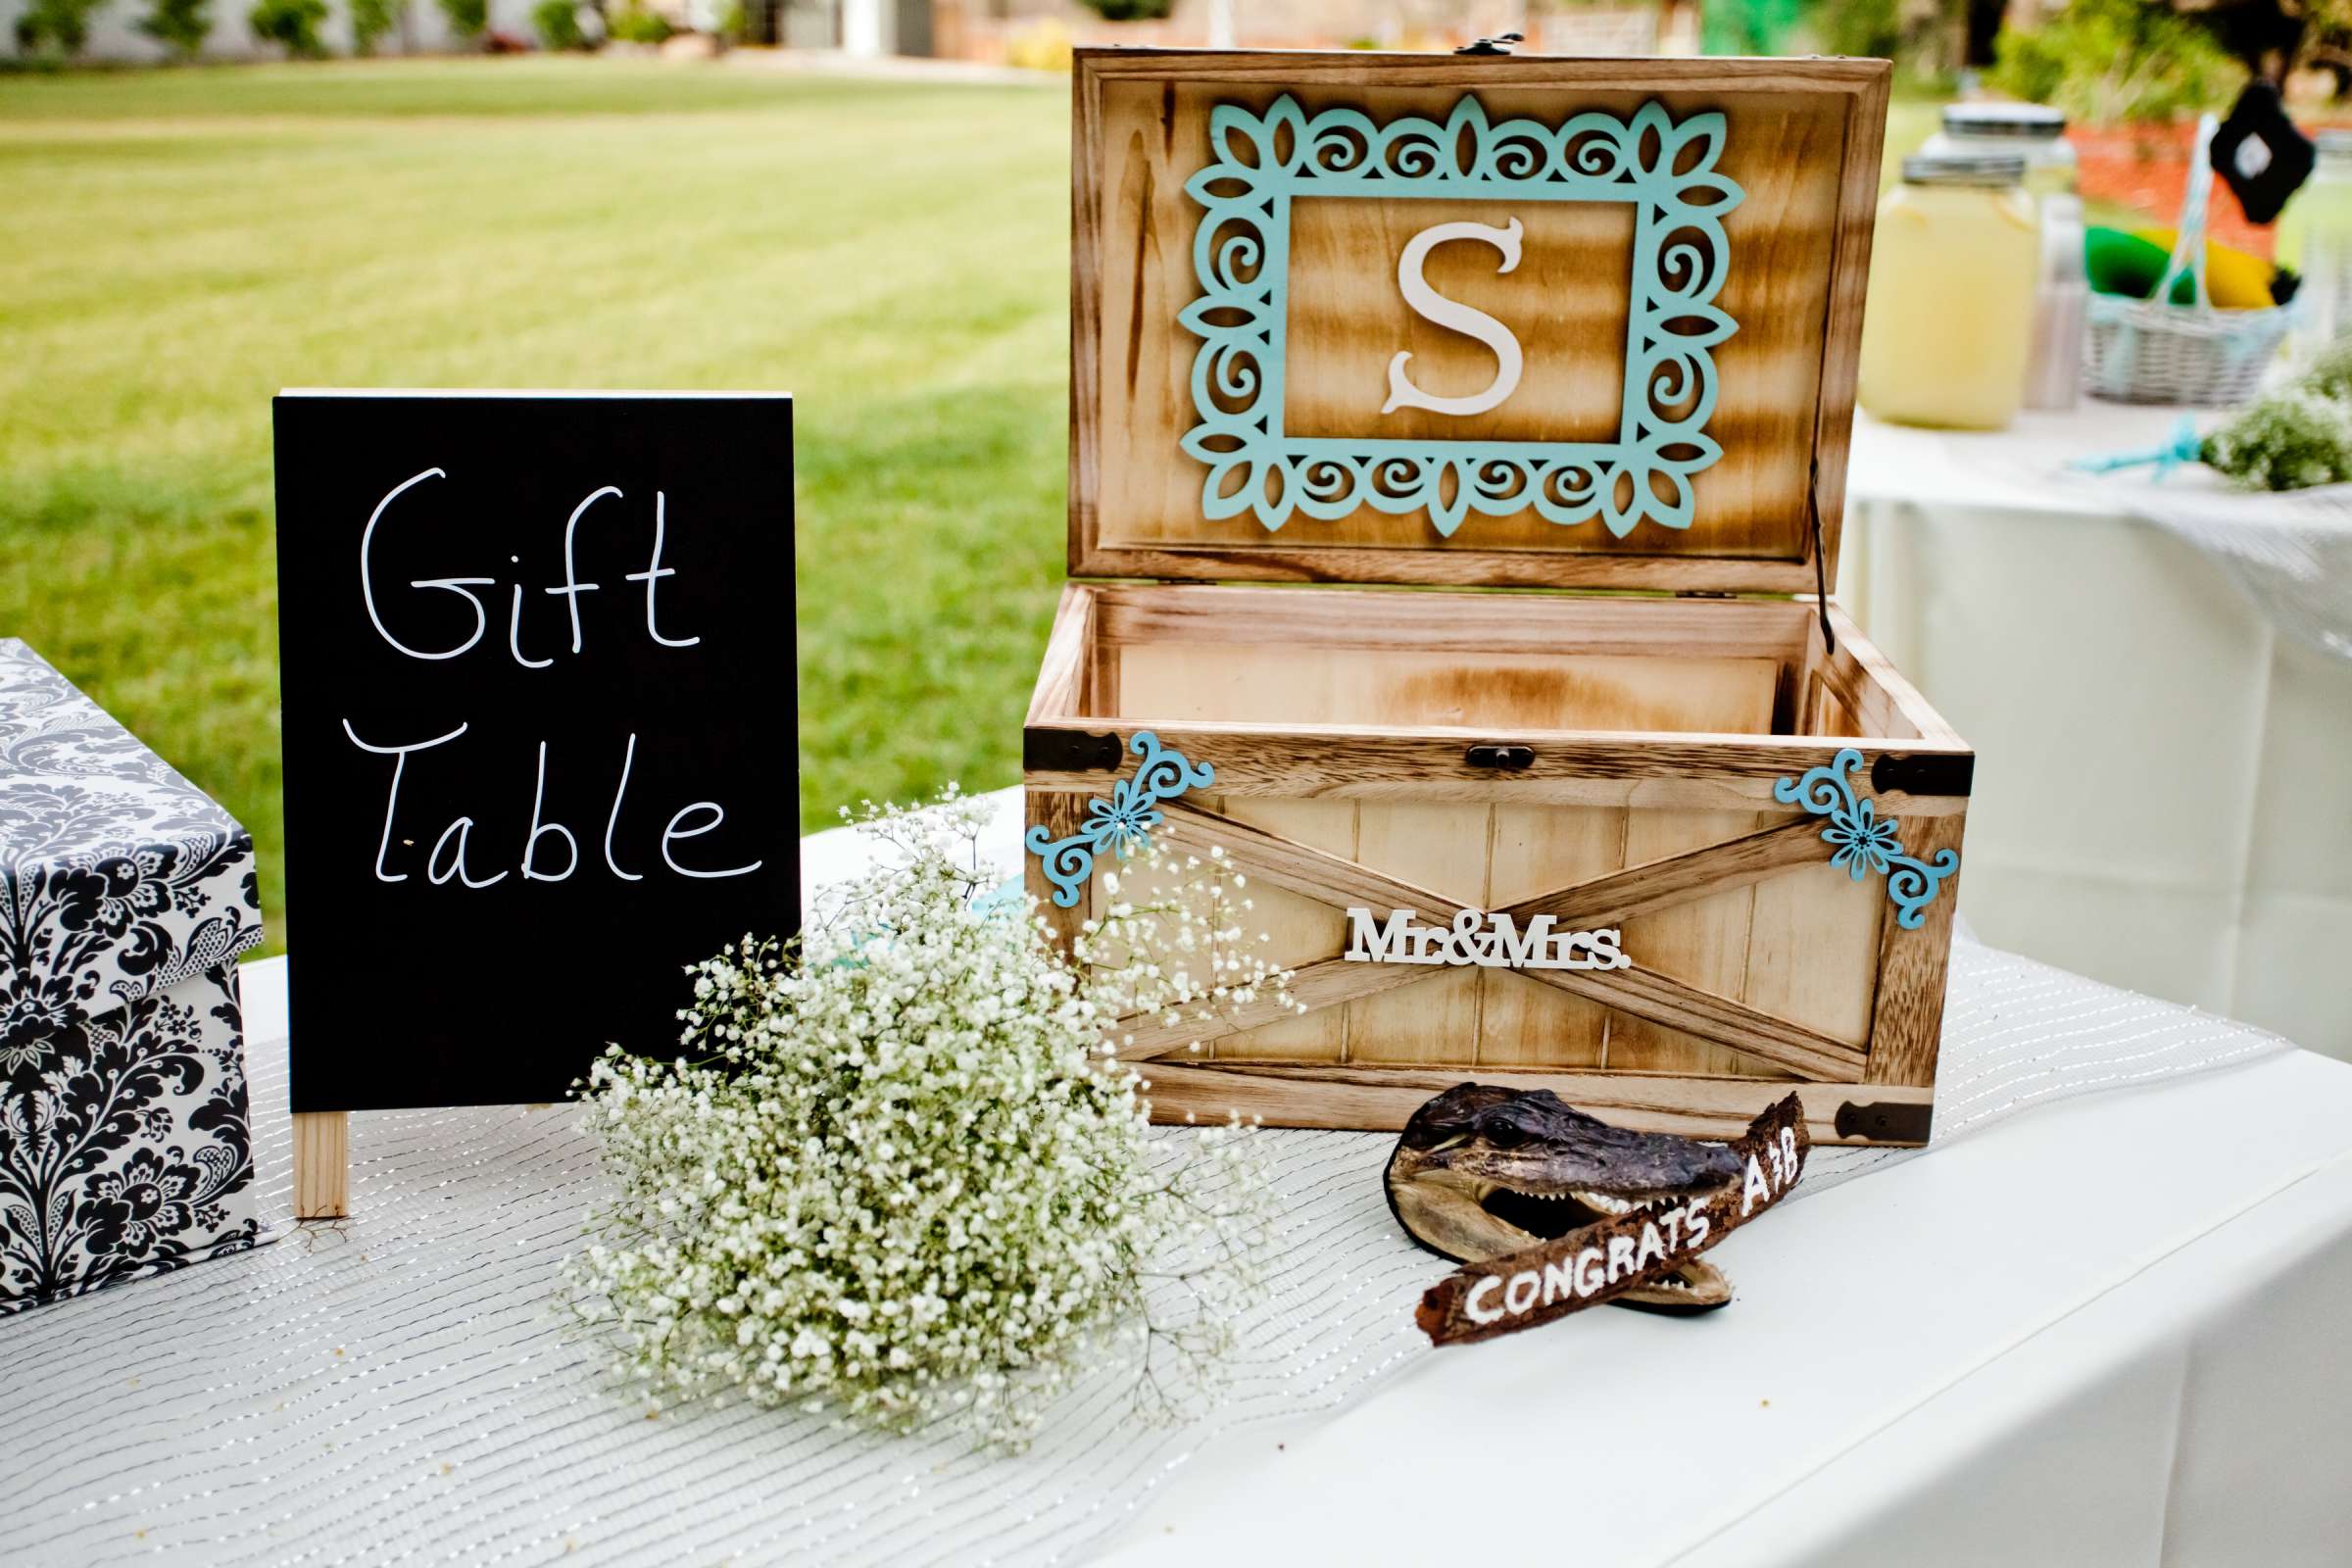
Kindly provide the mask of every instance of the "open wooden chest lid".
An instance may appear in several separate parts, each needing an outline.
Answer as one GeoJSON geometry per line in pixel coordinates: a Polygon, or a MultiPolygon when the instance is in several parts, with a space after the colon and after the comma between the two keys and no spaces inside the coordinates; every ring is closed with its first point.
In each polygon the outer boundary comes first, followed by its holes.
{"type": "Polygon", "coordinates": [[[1865,60],[1591,59],[1111,49],[1080,51],[1074,73],[1071,575],[1806,593],[1834,578],[1889,67],[1865,60]]]}

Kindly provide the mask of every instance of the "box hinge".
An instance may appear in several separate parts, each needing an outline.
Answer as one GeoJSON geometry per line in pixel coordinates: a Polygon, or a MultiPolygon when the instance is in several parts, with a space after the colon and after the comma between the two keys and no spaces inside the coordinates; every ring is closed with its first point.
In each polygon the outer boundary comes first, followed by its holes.
{"type": "Polygon", "coordinates": [[[1817,595],[1816,606],[1825,656],[1836,652],[1835,638],[1827,612],[1830,594],[1826,578],[1826,561],[1818,496],[1819,474],[1819,459],[1817,450],[1809,461],[1806,501],[1816,577],[1817,595]]]}
{"type": "Polygon", "coordinates": [[[1878,794],[1900,793],[1923,797],[1967,797],[1972,793],[1974,753],[1906,753],[1889,751],[1881,755],[1872,764],[1870,776],[1873,790],[1878,794]]]}
{"type": "Polygon", "coordinates": [[[1835,1116],[1835,1131],[1840,1139],[1924,1145],[1929,1141],[1933,1116],[1933,1104],[1880,1102],[1860,1102],[1849,1101],[1840,1104],[1835,1116]]]}
{"type": "Polygon", "coordinates": [[[1023,739],[1023,766],[1025,772],[1118,772],[1123,762],[1123,746],[1120,734],[1084,732],[1055,726],[1025,727],[1023,739]]]}

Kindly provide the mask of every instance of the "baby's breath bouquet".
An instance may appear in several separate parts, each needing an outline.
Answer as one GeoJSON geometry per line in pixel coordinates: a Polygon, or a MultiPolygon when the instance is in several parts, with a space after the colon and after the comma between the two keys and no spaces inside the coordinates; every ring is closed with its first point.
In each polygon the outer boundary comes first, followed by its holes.
{"type": "Polygon", "coordinates": [[[1256,1282],[1253,1255],[1270,1209],[1263,1172],[1239,1123],[1179,1134],[1150,1130],[1136,1072],[1116,1059],[1122,1020],[1143,1014],[1170,1023],[1287,993],[1289,974],[1249,954],[1247,882],[1222,859],[1147,851],[1128,871],[1154,892],[1114,905],[1066,960],[976,850],[988,809],[952,793],[930,809],[868,808],[862,826],[878,840],[883,862],[822,906],[797,951],[748,939],[694,969],[677,1057],[657,1060],[612,1048],[592,1069],[583,1098],[616,1195],[591,1221],[594,1244],[566,1263],[568,1299],[617,1347],[617,1370],[671,1396],[737,1391],[762,1402],[839,1409],[894,1430],[954,1420],[994,1445],[1018,1446],[1081,1370],[1113,1348],[1131,1358],[1144,1403],[1164,1410],[1197,1392],[1256,1282]]]}
{"type": "Polygon", "coordinates": [[[2264,395],[2200,443],[2199,458],[2241,488],[2278,491],[2340,483],[2352,478],[2352,405],[2338,395],[2311,386],[2288,386],[2264,395]]]}
{"type": "Polygon", "coordinates": [[[2096,473],[2152,465],[2159,479],[2178,465],[2202,462],[2238,490],[2290,491],[2352,481],[2352,344],[2340,343],[2323,352],[2298,378],[2275,387],[2230,416],[2221,426],[2201,438],[2188,418],[2180,419],[2170,440],[2156,447],[2080,461],[2073,466],[2096,473]]]}

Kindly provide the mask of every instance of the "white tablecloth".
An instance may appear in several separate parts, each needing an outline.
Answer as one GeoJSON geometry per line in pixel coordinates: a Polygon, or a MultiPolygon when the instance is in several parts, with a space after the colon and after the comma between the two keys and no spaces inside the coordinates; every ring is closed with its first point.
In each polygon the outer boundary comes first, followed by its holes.
{"type": "MultiPolygon", "coordinates": [[[[2067,459],[2153,446],[2171,432],[2178,413],[2087,403],[2075,416],[2026,415],[2012,431],[1989,436],[1909,430],[1857,419],[1838,597],[1979,752],[1959,906],[1986,941],[2086,975],[2265,1025],[2313,1049],[2352,1056],[2352,663],[2282,630],[2233,584],[2228,567],[2165,529],[2126,514],[2139,478],[2092,482],[2064,475],[2067,459]]],[[[2168,496],[2200,482],[2191,474],[2167,482],[2168,496]]]]}
{"type": "Polygon", "coordinates": [[[2341,1353],[2343,1306],[2352,1288],[2352,1067],[2300,1052],[2224,1073],[2046,1107],[1938,1152],[1819,1196],[1730,1239],[1713,1255],[1739,1284],[1739,1300],[1699,1323],[1617,1311],[1425,1358],[1362,1406],[1325,1423],[1251,1430],[1197,1460],[1108,1555],[1114,1564],[1435,1562],[1459,1554],[1582,1564],[2004,1565],[2340,1565],[2352,1554],[2352,1358],[2341,1353]]]}
{"type": "MultiPolygon", "coordinates": [[[[354,1217],[297,1230],[262,1250],[0,1321],[0,1564],[278,1564],[1062,1562],[1108,1547],[1112,1560],[1396,1562],[1509,1546],[1582,1562],[2342,1562],[2352,1364],[2337,1352],[2352,1265],[2352,1069],[2237,1028],[1962,943],[1955,951],[1936,1148],[1923,1155],[1824,1150],[1789,1203],[1720,1250],[1740,1298],[1700,1321],[1601,1310],[1487,1346],[1431,1352],[1409,1324],[1412,1300],[1442,1270],[1398,1234],[1377,1190],[1385,1136],[1269,1133],[1286,1205],[1272,1297],[1244,1323],[1229,1401],[1185,1428],[1140,1429],[1114,1388],[1084,1389],[1026,1458],[997,1461],[936,1437],[885,1441],[741,1404],[647,1414],[607,1383],[554,1302],[553,1276],[595,1188],[594,1154],[568,1109],[373,1112],[354,1118],[354,1217]],[[2203,1075],[2111,1089],[2202,1065],[2203,1075]]],[[[264,1207],[284,1212],[284,961],[246,968],[264,1207]]],[[[856,843],[826,834],[808,846],[812,880],[856,867],[856,843]]],[[[1000,842],[1018,818],[1000,801],[1000,842]]]]}

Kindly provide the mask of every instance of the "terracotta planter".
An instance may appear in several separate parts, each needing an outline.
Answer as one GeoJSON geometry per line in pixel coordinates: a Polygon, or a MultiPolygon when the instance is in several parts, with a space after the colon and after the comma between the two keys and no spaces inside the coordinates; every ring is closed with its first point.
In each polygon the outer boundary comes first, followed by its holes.
{"type": "MultiPolygon", "coordinates": [[[[2074,127],[2067,134],[2078,156],[2080,189],[2086,201],[2127,207],[2152,224],[2174,224],[2178,220],[2195,138],[2195,122],[2185,121],[2174,123],[2140,124],[2105,128],[2074,127]]],[[[2208,237],[2269,260],[2273,256],[2274,234],[2271,226],[2251,224],[2228,185],[2217,178],[2208,213],[2208,237]]]]}

